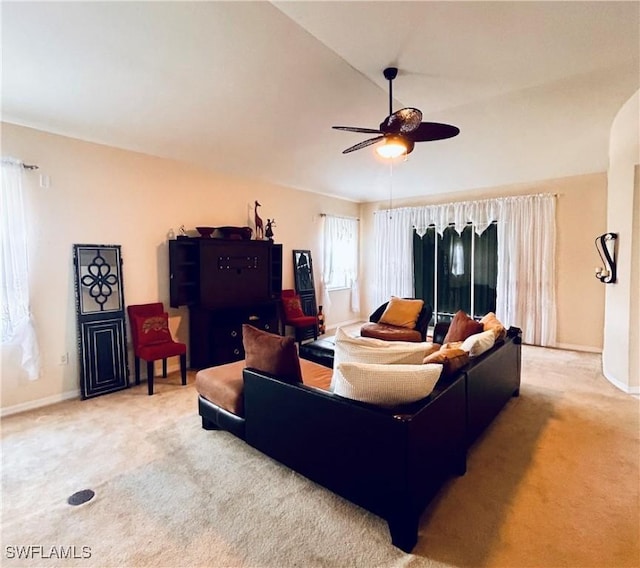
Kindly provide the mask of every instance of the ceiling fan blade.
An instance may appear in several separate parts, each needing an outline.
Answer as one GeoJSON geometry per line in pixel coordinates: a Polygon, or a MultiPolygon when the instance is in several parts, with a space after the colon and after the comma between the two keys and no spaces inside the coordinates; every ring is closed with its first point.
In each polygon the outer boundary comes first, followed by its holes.
{"type": "Polygon", "coordinates": [[[406,134],[407,137],[416,142],[441,140],[442,139],[452,138],[460,133],[460,129],[454,126],[446,124],[431,122],[423,122],[414,130],[406,134]]]}
{"type": "Polygon", "coordinates": [[[345,154],[364,148],[373,144],[383,139],[384,139],[384,135],[382,135],[377,137],[366,140],[357,144],[346,149],[341,153],[345,154]]]}
{"type": "Polygon", "coordinates": [[[404,134],[412,132],[420,126],[422,118],[422,112],[415,108],[408,107],[399,110],[393,113],[386,118],[380,126],[380,130],[386,133],[404,134]]]}
{"type": "Polygon", "coordinates": [[[382,134],[381,130],[365,128],[356,127],[338,126],[334,126],[331,128],[339,130],[352,132],[372,134],[382,134]]]}

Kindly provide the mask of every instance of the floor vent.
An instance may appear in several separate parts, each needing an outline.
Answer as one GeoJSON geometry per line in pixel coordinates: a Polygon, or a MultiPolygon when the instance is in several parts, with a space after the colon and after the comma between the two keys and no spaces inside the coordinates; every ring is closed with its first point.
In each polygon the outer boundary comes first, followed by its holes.
{"type": "Polygon", "coordinates": [[[69,505],[77,506],[89,501],[95,496],[95,492],[90,489],[87,489],[76,492],[69,497],[67,501],[69,505]]]}

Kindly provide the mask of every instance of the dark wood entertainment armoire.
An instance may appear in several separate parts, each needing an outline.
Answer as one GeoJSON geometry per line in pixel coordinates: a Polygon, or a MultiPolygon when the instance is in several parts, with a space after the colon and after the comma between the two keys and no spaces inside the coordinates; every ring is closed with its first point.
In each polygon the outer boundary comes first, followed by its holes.
{"type": "Polygon", "coordinates": [[[282,245],[268,241],[201,238],[186,238],[169,241],[170,269],[170,303],[172,307],[189,306],[189,343],[190,367],[198,369],[243,359],[242,324],[247,323],[270,332],[280,333],[279,300],[282,287],[282,245]]]}

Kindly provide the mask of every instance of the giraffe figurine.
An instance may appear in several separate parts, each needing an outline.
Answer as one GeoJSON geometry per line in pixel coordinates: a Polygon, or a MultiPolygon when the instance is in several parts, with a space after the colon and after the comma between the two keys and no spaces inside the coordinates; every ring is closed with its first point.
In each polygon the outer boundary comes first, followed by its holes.
{"type": "Polygon", "coordinates": [[[262,218],[258,215],[258,209],[261,205],[256,199],[255,203],[254,210],[255,232],[256,230],[255,239],[258,240],[264,240],[264,227],[262,218]]]}

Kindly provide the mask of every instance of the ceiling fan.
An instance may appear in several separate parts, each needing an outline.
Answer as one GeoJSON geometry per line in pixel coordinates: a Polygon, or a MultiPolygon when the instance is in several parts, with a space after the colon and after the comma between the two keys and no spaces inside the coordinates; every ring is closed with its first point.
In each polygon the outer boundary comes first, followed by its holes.
{"type": "Polygon", "coordinates": [[[379,129],[341,126],[333,126],[334,129],[360,133],[377,134],[376,136],[345,149],[342,153],[346,154],[366,147],[381,141],[385,142],[376,149],[382,157],[391,158],[410,153],[413,149],[415,142],[434,141],[453,137],[460,133],[459,128],[446,124],[431,122],[422,122],[422,112],[415,108],[409,107],[393,112],[392,82],[398,74],[398,69],[394,67],[389,67],[383,70],[384,77],[389,81],[389,114],[379,126],[379,129]]]}

